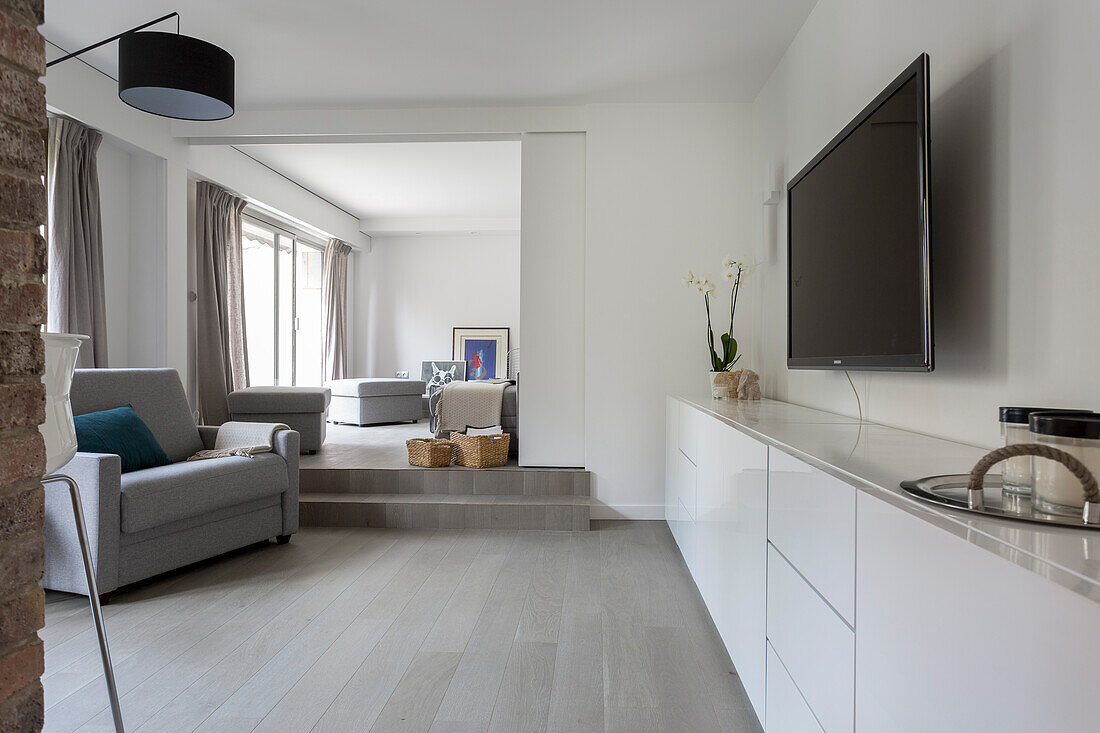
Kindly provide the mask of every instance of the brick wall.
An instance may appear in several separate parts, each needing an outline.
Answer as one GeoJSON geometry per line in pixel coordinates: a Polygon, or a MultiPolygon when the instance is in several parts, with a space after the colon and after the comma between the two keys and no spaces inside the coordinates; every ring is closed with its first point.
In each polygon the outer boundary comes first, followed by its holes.
{"type": "Polygon", "coordinates": [[[38,583],[43,573],[43,489],[38,479],[44,468],[44,448],[36,427],[44,418],[44,394],[39,378],[43,368],[43,353],[38,331],[45,318],[45,244],[37,231],[46,218],[45,191],[40,178],[46,172],[42,131],[46,124],[44,88],[38,79],[45,71],[44,43],[36,27],[43,22],[43,0],[0,0],[0,732],[40,730],[43,722],[43,702],[40,678],[43,668],[43,646],[36,632],[43,624],[43,593],[38,583]]]}

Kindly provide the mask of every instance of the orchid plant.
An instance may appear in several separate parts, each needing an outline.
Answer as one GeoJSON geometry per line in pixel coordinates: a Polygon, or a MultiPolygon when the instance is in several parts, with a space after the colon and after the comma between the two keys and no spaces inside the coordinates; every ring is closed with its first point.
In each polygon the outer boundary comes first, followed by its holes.
{"type": "Polygon", "coordinates": [[[716,285],[706,276],[697,276],[690,270],[681,281],[686,287],[693,288],[704,296],[707,319],[707,337],[712,371],[729,371],[742,356],[738,353],[738,344],[733,335],[737,298],[742,278],[750,269],[746,263],[727,257],[722,264],[722,280],[732,283],[730,298],[730,312],[729,331],[720,336],[721,354],[716,350],[711,315],[711,298],[716,291],[716,285]]]}

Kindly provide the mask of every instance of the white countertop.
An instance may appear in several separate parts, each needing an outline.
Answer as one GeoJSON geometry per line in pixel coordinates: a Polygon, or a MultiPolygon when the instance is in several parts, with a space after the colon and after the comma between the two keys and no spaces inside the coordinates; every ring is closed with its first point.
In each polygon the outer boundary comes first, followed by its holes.
{"type": "Polygon", "coordinates": [[[770,400],[751,401],[713,400],[708,397],[676,396],[680,400],[765,443],[798,458],[831,475],[872,494],[968,542],[995,553],[1070,590],[1100,603],[1100,530],[1078,529],[987,517],[928,504],[912,498],[900,488],[900,481],[945,474],[966,474],[987,451],[977,447],[884,426],[797,405],[770,400]]]}

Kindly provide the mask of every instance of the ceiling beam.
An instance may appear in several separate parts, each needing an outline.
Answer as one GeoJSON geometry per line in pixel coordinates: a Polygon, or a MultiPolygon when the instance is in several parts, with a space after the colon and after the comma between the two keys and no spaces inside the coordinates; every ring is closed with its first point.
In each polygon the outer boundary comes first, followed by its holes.
{"type": "Polygon", "coordinates": [[[471,134],[390,134],[324,135],[259,135],[244,137],[215,137],[185,138],[188,144],[198,146],[228,145],[245,149],[254,145],[357,143],[361,144],[380,143],[408,143],[467,142],[517,142],[521,140],[522,135],[517,133],[495,133],[471,134]]]}
{"type": "Polygon", "coordinates": [[[520,218],[466,217],[448,217],[422,216],[420,217],[374,217],[361,219],[359,227],[361,232],[370,236],[390,236],[421,235],[520,234],[520,218]]]}
{"type": "Polygon", "coordinates": [[[231,145],[315,142],[365,142],[364,138],[387,136],[426,141],[425,137],[442,137],[457,140],[477,139],[482,136],[510,136],[507,140],[525,132],[584,132],[587,125],[587,112],[584,106],[556,107],[490,107],[391,109],[239,111],[227,120],[204,122],[172,121],[172,135],[198,145],[215,138],[219,143],[231,145]]]}

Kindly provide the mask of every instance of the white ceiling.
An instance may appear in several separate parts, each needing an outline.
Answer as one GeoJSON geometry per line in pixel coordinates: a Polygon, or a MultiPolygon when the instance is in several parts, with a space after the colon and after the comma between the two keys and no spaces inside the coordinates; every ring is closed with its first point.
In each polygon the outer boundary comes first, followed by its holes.
{"type": "Polygon", "coordinates": [[[398,231],[421,229],[490,229],[515,228],[520,212],[520,142],[434,142],[430,143],[365,143],[253,145],[240,147],[242,151],[367,222],[368,231],[398,231]],[[440,226],[446,222],[469,222],[469,226],[440,226]],[[500,220],[513,221],[513,227],[503,226],[500,220]],[[474,223],[496,221],[496,226],[474,223]]]}
{"type": "MultiPolygon", "coordinates": [[[[142,0],[47,0],[45,38],[70,51],[177,9],[182,13],[182,32],[225,47],[236,58],[238,109],[345,108],[376,106],[445,106],[555,104],[638,101],[749,101],[755,96],[817,0],[363,0],[142,0]]],[[[86,56],[95,67],[115,76],[117,44],[111,44],[86,56]]],[[[171,30],[175,24],[166,23],[156,29],[171,30]]]]}

